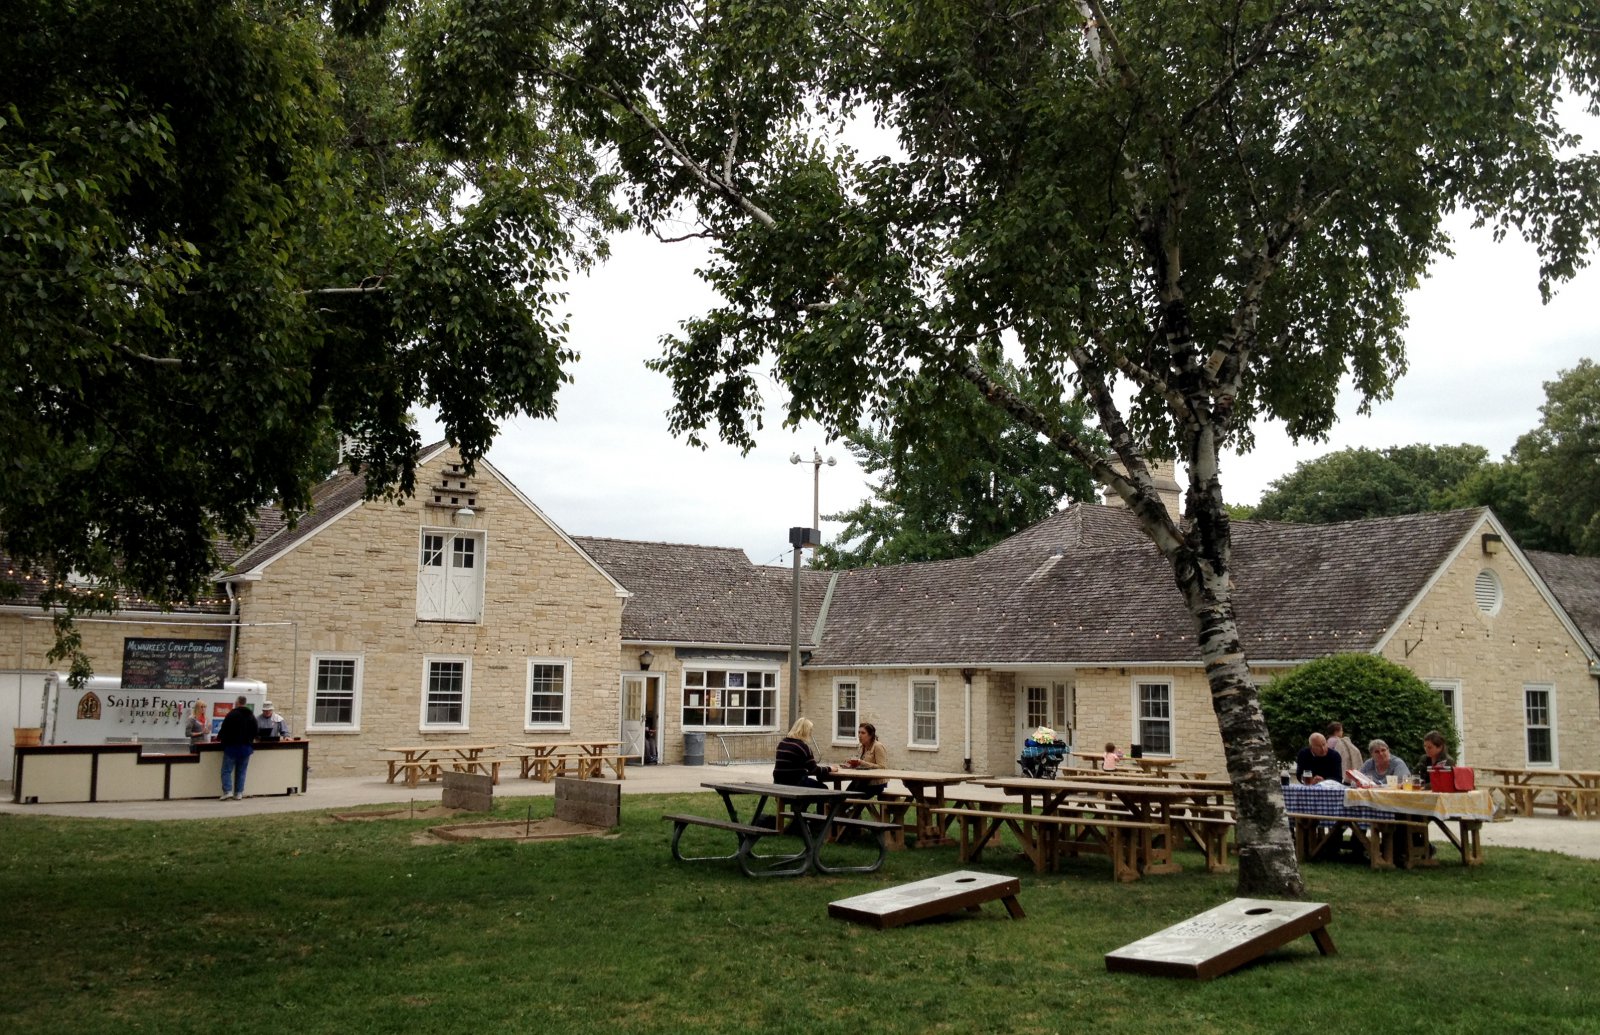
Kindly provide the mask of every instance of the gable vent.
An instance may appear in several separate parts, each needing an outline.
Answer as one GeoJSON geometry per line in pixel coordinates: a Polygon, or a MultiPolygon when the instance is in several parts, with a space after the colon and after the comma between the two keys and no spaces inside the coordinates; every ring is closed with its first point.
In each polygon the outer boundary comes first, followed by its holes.
{"type": "Polygon", "coordinates": [[[1488,616],[1496,615],[1502,606],[1503,596],[1500,580],[1494,572],[1489,570],[1481,570],[1476,578],[1474,589],[1475,602],[1479,610],[1488,616]]]}

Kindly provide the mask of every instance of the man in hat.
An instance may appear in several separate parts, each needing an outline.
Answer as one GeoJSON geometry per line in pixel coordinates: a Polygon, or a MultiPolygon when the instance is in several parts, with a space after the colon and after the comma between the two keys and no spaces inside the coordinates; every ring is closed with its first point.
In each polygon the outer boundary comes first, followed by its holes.
{"type": "Polygon", "coordinates": [[[257,718],[257,737],[276,739],[286,737],[290,734],[285,720],[275,712],[273,703],[269,701],[264,701],[261,713],[257,718]]]}

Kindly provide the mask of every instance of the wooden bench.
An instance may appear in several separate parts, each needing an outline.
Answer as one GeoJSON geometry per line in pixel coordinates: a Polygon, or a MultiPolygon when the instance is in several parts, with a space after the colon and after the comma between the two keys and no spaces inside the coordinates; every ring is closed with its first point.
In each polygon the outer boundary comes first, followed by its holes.
{"type": "Polygon", "coordinates": [[[952,817],[960,823],[960,858],[964,863],[976,860],[986,844],[1005,828],[1010,828],[1038,874],[1057,867],[1061,851],[1073,856],[1085,850],[1111,858],[1114,878],[1120,882],[1139,879],[1141,861],[1148,857],[1151,837],[1168,829],[1165,824],[1120,818],[1107,814],[1046,814],[1011,812],[977,808],[937,808],[935,813],[952,817]]]}
{"type": "Polygon", "coordinates": [[[1325,850],[1338,830],[1345,826],[1350,827],[1353,836],[1366,852],[1372,870],[1395,869],[1396,847],[1402,837],[1410,837],[1420,828],[1425,839],[1428,825],[1426,821],[1370,819],[1291,812],[1286,814],[1293,824],[1297,857],[1302,862],[1313,860],[1325,850]]]}
{"type": "Polygon", "coordinates": [[[886,843],[889,851],[900,851],[906,848],[905,836],[908,829],[915,831],[915,823],[907,824],[906,815],[914,803],[908,796],[886,795],[877,798],[863,799],[847,799],[840,818],[868,818],[889,828],[886,833],[886,843]]]}
{"type": "Polygon", "coordinates": [[[609,765],[619,781],[625,779],[625,769],[628,756],[617,754],[610,755],[589,755],[567,756],[568,759],[575,762],[576,775],[581,779],[603,777],[603,767],[609,765]]]}
{"type": "Polygon", "coordinates": [[[404,782],[409,786],[416,786],[420,779],[426,779],[431,782],[439,780],[442,775],[441,762],[435,759],[427,759],[411,761],[397,758],[383,758],[377,760],[388,764],[387,782],[394,783],[399,778],[404,777],[404,782]]]}
{"type": "Polygon", "coordinates": [[[546,755],[527,753],[517,754],[512,757],[520,762],[520,779],[534,778],[542,782],[549,782],[555,778],[573,775],[580,779],[603,776],[603,765],[610,765],[618,780],[624,780],[626,763],[629,756],[616,754],[608,755],[595,755],[566,752],[546,755]]]}
{"type": "Polygon", "coordinates": [[[775,835],[779,832],[777,828],[739,823],[729,820],[690,814],[665,814],[662,818],[674,824],[671,846],[671,854],[673,859],[681,862],[735,860],[739,862],[742,869],[749,875],[759,875],[761,871],[752,871],[747,863],[753,857],[753,849],[762,838],[775,835]],[[680,841],[684,831],[691,825],[732,832],[737,837],[737,846],[734,852],[727,855],[685,856],[680,849],[680,841]]]}
{"type": "Polygon", "coordinates": [[[1175,834],[1180,831],[1188,836],[1205,855],[1208,872],[1226,872],[1229,867],[1228,835],[1236,828],[1236,817],[1232,808],[1202,807],[1174,808],[1168,815],[1175,834]]]}

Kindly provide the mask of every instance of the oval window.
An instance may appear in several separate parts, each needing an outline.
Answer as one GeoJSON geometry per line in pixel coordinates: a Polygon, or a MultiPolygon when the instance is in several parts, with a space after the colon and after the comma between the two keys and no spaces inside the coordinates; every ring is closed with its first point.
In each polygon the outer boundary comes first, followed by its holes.
{"type": "Polygon", "coordinates": [[[1480,611],[1491,616],[1496,615],[1500,609],[1503,601],[1502,587],[1498,576],[1491,570],[1481,570],[1477,576],[1475,582],[1475,602],[1480,611]]]}

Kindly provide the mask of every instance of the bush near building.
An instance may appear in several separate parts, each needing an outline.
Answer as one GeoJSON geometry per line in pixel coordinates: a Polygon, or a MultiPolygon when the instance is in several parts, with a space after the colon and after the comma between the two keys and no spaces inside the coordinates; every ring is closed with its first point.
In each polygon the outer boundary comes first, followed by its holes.
{"type": "Polygon", "coordinates": [[[1394,754],[1410,764],[1422,754],[1422,737],[1435,728],[1444,734],[1452,758],[1458,754],[1459,738],[1450,711],[1438,692],[1409,670],[1383,657],[1368,654],[1342,654],[1312,661],[1260,688],[1260,700],[1276,755],[1291,762],[1312,732],[1322,732],[1330,721],[1342,721],[1345,732],[1367,755],[1367,744],[1374,738],[1386,740],[1394,754]]]}

